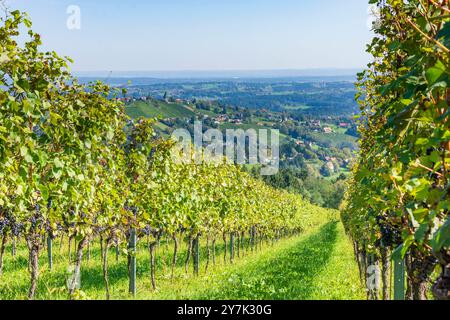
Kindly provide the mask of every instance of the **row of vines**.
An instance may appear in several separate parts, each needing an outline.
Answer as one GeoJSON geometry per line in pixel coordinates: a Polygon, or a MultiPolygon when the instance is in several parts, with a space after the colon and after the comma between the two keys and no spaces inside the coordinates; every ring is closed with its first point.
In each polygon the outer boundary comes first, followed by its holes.
{"type": "Polygon", "coordinates": [[[378,20],[374,24],[375,37],[367,49],[373,58],[367,69],[359,75],[359,98],[362,113],[359,131],[361,136],[359,157],[355,166],[342,212],[342,218],[348,233],[354,241],[355,250],[363,278],[369,266],[380,266],[382,286],[368,290],[371,299],[389,299],[392,292],[389,279],[391,257],[406,265],[406,299],[428,299],[431,292],[435,299],[450,300],[450,194],[449,174],[450,166],[450,92],[448,88],[450,55],[450,9],[448,0],[370,0],[371,5],[376,5],[379,13],[378,20]]]}
{"type": "MultiPolygon", "coordinates": [[[[216,241],[223,241],[233,249],[235,238],[241,245],[246,237],[252,247],[264,239],[274,239],[298,233],[322,210],[305,202],[297,196],[271,188],[252,178],[236,166],[225,161],[197,165],[181,159],[173,142],[155,137],[150,119],[131,120],[124,114],[124,106],[113,97],[120,93],[101,83],[82,85],[67,72],[69,59],[59,57],[55,52],[40,52],[41,37],[31,30],[31,23],[25,14],[16,11],[1,20],[0,36],[0,275],[6,243],[26,242],[30,276],[29,299],[35,298],[39,281],[39,257],[46,245],[51,265],[51,246],[54,239],[64,237],[76,243],[73,274],[80,274],[84,255],[93,241],[100,241],[104,253],[102,257],[106,292],[109,298],[107,251],[112,245],[127,252],[131,294],[135,292],[136,242],[145,238],[151,258],[151,283],[156,288],[155,265],[155,247],[162,238],[171,240],[174,249],[172,268],[176,263],[180,239],[186,239],[189,247],[188,256],[198,257],[200,237],[208,244],[208,264],[210,248],[214,248],[216,241]],[[28,30],[27,40],[20,46],[17,39],[21,30],[28,30]]],[[[76,276],[69,288],[69,294],[73,298],[77,293],[76,276]]],[[[201,150],[191,156],[202,156],[201,150]]]]}

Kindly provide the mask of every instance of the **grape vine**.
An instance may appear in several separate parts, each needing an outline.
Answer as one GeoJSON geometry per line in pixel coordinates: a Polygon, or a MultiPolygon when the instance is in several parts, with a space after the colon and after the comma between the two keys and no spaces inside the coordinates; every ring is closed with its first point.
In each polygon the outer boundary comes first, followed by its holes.
{"type": "MultiPolygon", "coordinates": [[[[124,105],[116,99],[119,92],[99,82],[83,85],[71,76],[68,70],[70,59],[59,57],[55,52],[40,52],[41,37],[31,30],[31,22],[25,14],[15,10],[1,20],[0,33],[0,185],[0,274],[6,242],[26,242],[29,254],[30,285],[27,298],[34,299],[38,293],[39,273],[39,257],[43,250],[43,244],[47,241],[50,262],[52,241],[69,239],[69,264],[74,265],[74,274],[80,274],[85,254],[90,258],[90,246],[93,241],[100,241],[103,273],[106,291],[106,298],[110,298],[107,249],[115,245],[118,256],[123,250],[128,253],[130,273],[135,249],[130,241],[131,235],[136,234],[138,241],[146,242],[151,256],[151,284],[156,289],[155,246],[163,239],[172,239],[174,246],[172,273],[177,262],[179,239],[187,239],[190,246],[186,268],[192,251],[198,274],[198,246],[200,238],[207,240],[207,266],[215,263],[215,243],[221,239],[230,247],[230,262],[243,253],[244,243],[247,235],[251,247],[256,249],[263,240],[273,240],[299,233],[325,211],[306,202],[296,195],[274,189],[252,178],[238,167],[225,161],[198,165],[181,160],[173,141],[155,138],[152,120],[143,119],[131,120],[124,114],[124,105]],[[29,38],[22,47],[15,40],[23,28],[27,29],[29,38]],[[74,258],[71,251],[75,241],[74,258]]],[[[75,298],[79,289],[74,276],[69,283],[69,296],[75,298]]],[[[193,151],[192,157],[203,156],[201,150],[193,151]]]]}
{"type": "MultiPolygon", "coordinates": [[[[359,100],[362,112],[360,127],[360,155],[354,168],[342,215],[347,231],[355,243],[355,251],[362,271],[370,264],[382,264],[384,276],[388,273],[387,254],[405,259],[407,272],[407,299],[427,299],[428,284],[433,281],[433,294],[436,299],[450,299],[450,187],[449,183],[450,157],[450,107],[449,74],[450,30],[449,5],[447,0],[414,0],[410,1],[390,0],[371,0],[379,9],[379,20],[374,26],[375,37],[367,49],[373,58],[367,69],[359,75],[359,100]],[[436,279],[430,279],[438,264],[442,274],[436,279]]],[[[390,291],[387,281],[383,287],[382,298],[388,299],[390,291]]],[[[369,292],[371,298],[380,298],[379,292],[369,292]]]]}

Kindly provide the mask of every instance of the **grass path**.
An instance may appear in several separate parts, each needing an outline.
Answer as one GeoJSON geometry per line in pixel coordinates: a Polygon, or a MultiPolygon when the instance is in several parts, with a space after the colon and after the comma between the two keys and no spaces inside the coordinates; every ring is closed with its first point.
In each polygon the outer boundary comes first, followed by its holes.
{"type": "MultiPolygon", "coordinates": [[[[185,252],[180,254],[179,264],[173,280],[169,277],[168,265],[164,274],[160,260],[157,280],[158,290],[153,292],[150,285],[148,252],[142,248],[138,256],[138,299],[253,299],[257,300],[272,299],[298,300],[323,299],[365,299],[365,293],[359,282],[358,270],[353,258],[353,251],[340,223],[330,222],[319,227],[314,228],[297,237],[280,241],[274,245],[266,245],[262,252],[248,253],[233,264],[224,265],[220,253],[224,248],[218,248],[217,264],[208,273],[204,272],[204,260],[201,265],[201,275],[195,279],[191,274],[185,275],[182,263],[185,252]]],[[[20,256],[14,264],[7,262],[4,275],[0,280],[0,299],[25,299],[28,284],[28,274],[26,270],[26,259],[20,256]]],[[[67,268],[66,256],[55,256],[55,270],[51,273],[46,270],[45,256],[41,262],[41,278],[37,299],[67,299],[67,293],[64,287],[64,273],[67,268]]],[[[83,264],[82,275],[82,289],[88,299],[104,299],[104,286],[98,253],[93,249],[91,262],[83,264]]],[[[111,299],[129,299],[126,265],[126,257],[121,257],[120,261],[115,263],[112,252],[110,269],[111,299]]],[[[24,249],[21,255],[27,255],[24,249]]]]}
{"type": "Polygon", "coordinates": [[[191,288],[189,294],[181,294],[180,298],[211,299],[249,299],[300,300],[323,299],[365,299],[364,291],[359,282],[358,271],[353,259],[351,246],[344,234],[341,225],[336,223],[328,223],[320,228],[290,241],[282,243],[272,251],[264,253],[256,259],[252,259],[226,271],[219,277],[211,276],[195,281],[197,291],[191,288]]]}

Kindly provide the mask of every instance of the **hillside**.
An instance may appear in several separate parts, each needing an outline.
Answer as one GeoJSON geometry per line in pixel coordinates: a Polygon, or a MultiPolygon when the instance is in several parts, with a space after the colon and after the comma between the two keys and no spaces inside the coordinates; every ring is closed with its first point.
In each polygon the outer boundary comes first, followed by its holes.
{"type": "Polygon", "coordinates": [[[153,99],[149,99],[145,101],[137,100],[132,102],[126,106],[126,112],[130,117],[135,118],[141,117],[152,118],[160,118],[164,119],[169,118],[189,118],[195,115],[195,113],[186,107],[180,104],[174,103],[168,103],[161,100],[153,99]]]}
{"type": "MultiPolygon", "coordinates": [[[[216,101],[206,100],[187,100],[176,97],[169,97],[167,102],[160,98],[149,96],[143,96],[139,98],[127,99],[126,108],[128,114],[133,117],[141,116],[158,119],[154,127],[157,135],[167,138],[177,129],[182,128],[194,133],[194,119],[202,122],[203,130],[218,129],[224,132],[229,129],[255,130],[266,129],[278,130],[280,146],[280,173],[266,182],[275,187],[286,189],[301,194],[307,199],[316,204],[327,207],[337,208],[343,196],[344,187],[342,182],[349,173],[349,166],[354,152],[357,148],[356,137],[352,135],[356,124],[347,116],[323,116],[319,113],[314,115],[301,115],[295,110],[285,110],[281,112],[254,109],[243,107],[226,105],[220,100],[216,101]]],[[[257,170],[251,166],[245,166],[249,170],[257,170]]],[[[271,134],[267,141],[271,144],[271,134]]],[[[255,178],[261,178],[256,173],[255,178]]]]}

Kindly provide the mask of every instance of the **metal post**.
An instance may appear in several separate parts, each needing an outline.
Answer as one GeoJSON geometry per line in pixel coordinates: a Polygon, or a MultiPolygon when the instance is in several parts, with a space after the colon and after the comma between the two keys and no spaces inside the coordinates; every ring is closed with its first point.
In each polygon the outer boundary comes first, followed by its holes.
{"type": "MultiPolygon", "coordinates": [[[[128,246],[130,258],[129,273],[129,292],[134,296],[136,296],[136,245],[137,239],[136,234],[136,230],[133,226],[130,233],[129,246],[128,246]]],[[[134,210],[134,213],[135,219],[137,214],[136,210],[134,210]]]]}
{"type": "Polygon", "coordinates": [[[394,300],[405,300],[405,263],[403,259],[395,259],[393,260],[394,266],[394,300]]]}
{"type": "Polygon", "coordinates": [[[230,235],[230,262],[233,263],[234,259],[234,239],[235,235],[233,231],[230,235]]]}
{"type": "Polygon", "coordinates": [[[194,273],[197,277],[199,274],[199,259],[200,261],[199,252],[199,237],[197,234],[197,236],[194,240],[193,249],[194,253],[193,251],[194,273]]]}
{"type": "Polygon", "coordinates": [[[48,235],[47,238],[47,249],[48,259],[49,269],[52,270],[53,266],[52,246],[52,239],[50,235],[48,235]]]}

